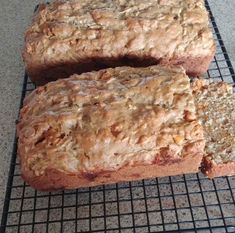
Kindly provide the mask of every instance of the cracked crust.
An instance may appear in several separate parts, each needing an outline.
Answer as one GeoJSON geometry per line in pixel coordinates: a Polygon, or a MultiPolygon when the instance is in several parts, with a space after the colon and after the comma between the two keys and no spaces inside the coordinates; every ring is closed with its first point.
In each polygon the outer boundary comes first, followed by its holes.
{"type": "Polygon", "coordinates": [[[126,66],[133,66],[137,67],[158,64],[181,64],[189,75],[200,75],[206,71],[215,53],[215,46],[212,33],[209,27],[208,15],[203,0],[171,0],[165,1],[147,0],[149,1],[137,0],[132,1],[126,0],[114,0],[110,1],[94,0],[81,0],[77,1],[57,1],[48,5],[41,5],[38,11],[35,15],[32,24],[25,34],[25,44],[23,55],[27,71],[32,81],[39,85],[61,78],[66,78],[74,73],[81,73],[109,67],[126,66]]]}
{"type": "Polygon", "coordinates": [[[92,186],[101,184],[154,177],[196,172],[201,162],[204,146],[203,130],[196,118],[194,102],[189,79],[181,67],[153,66],[146,68],[137,68],[123,67],[76,75],[64,80],[59,80],[38,88],[26,97],[20,113],[20,120],[17,126],[19,140],[18,145],[18,152],[20,159],[23,178],[36,189],[46,190],[92,186]]]}

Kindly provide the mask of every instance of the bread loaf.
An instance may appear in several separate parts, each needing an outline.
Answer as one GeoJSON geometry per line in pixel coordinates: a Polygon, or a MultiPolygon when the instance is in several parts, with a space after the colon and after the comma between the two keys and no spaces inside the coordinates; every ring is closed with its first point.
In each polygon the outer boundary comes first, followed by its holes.
{"type": "Polygon", "coordinates": [[[196,118],[195,104],[190,86],[190,81],[181,67],[154,66],[146,68],[136,68],[124,67],[74,75],[67,79],[52,82],[33,91],[25,100],[20,113],[20,120],[17,126],[18,138],[18,153],[21,165],[22,176],[30,185],[39,190],[46,190],[69,189],[125,181],[195,172],[197,172],[202,158],[204,146],[203,130],[196,118]]]}
{"type": "Polygon", "coordinates": [[[206,153],[203,159],[202,170],[207,176],[211,178],[220,176],[235,175],[235,97],[233,93],[232,86],[226,83],[222,82],[215,82],[211,83],[207,80],[196,80],[193,84],[193,88],[198,116],[202,124],[204,129],[204,133],[206,141],[205,152],[206,153]]]}
{"type": "Polygon", "coordinates": [[[200,75],[206,71],[215,53],[215,46],[212,33],[209,27],[208,14],[204,5],[204,0],[112,0],[108,1],[102,0],[82,0],[64,1],[60,0],[49,4],[41,4],[33,19],[33,23],[28,29],[25,36],[25,44],[23,55],[27,71],[32,81],[39,85],[61,78],[66,78],[75,73],[79,74],[84,72],[96,70],[103,68],[119,66],[147,66],[157,64],[181,64],[186,70],[188,75],[200,75]]]}

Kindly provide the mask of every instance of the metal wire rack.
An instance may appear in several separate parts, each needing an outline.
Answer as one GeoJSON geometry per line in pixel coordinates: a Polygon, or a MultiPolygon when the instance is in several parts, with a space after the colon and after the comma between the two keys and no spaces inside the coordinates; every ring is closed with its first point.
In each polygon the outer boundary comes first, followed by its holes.
{"type": "MultiPolygon", "coordinates": [[[[63,232],[67,233],[82,232],[134,233],[157,232],[181,232],[190,233],[194,232],[207,233],[214,233],[235,232],[235,177],[226,177],[210,180],[201,174],[194,174],[130,182],[68,191],[46,193],[42,192],[36,191],[23,182],[20,176],[20,169],[16,154],[17,139],[15,139],[3,212],[0,232],[13,233],[30,233],[54,233],[63,232]]],[[[215,80],[223,80],[234,85],[235,83],[235,74],[208,3],[206,2],[207,7],[211,17],[211,26],[216,40],[217,50],[215,57],[206,76],[215,80]]],[[[21,105],[24,98],[27,94],[35,88],[25,74],[22,94],[21,105]]]]}

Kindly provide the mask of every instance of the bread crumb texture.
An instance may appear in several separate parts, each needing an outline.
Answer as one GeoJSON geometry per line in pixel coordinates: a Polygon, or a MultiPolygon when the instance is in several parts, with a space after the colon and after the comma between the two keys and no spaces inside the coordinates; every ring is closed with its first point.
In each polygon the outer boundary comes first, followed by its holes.
{"type": "Polygon", "coordinates": [[[219,164],[231,162],[235,162],[235,98],[232,87],[228,84],[223,82],[211,82],[207,80],[196,80],[193,84],[194,95],[195,97],[198,116],[204,128],[206,141],[206,145],[205,150],[207,155],[207,159],[211,161],[212,163],[219,164]]]}

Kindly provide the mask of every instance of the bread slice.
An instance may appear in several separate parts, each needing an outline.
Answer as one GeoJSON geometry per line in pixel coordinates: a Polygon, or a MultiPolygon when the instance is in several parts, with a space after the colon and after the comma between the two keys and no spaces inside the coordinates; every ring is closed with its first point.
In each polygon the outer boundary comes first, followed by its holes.
{"type": "Polygon", "coordinates": [[[125,66],[133,66],[137,67],[161,64],[181,64],[189,75],[200,75],[206,71],[215,53],[215,45],[212,32],[209,27],[209,23],[208,14],[204,4],[204,0],[132,0],[109,0],[105,1],[97,0],[61,0],[46,4],[41,4],[34,17],[32,24],[28,29],[25,35],[25,45],[23,53],[23,57],[26,65],[26,69],[32,81],[38,85],[41,85],[54,80],[62,78],[66,78],[75,73],[78,74],[110,67],[125,66]]]}
{"type": "Polygon", "coordinates": [[[17,129],[19,139],[18,152],[20,158],[22,175],[27,182],[37,189],[44,190],[67,189],[148,178],[198,172],[204,150],[203,130],[196,118],[195,106],[189,79],[181,67],[154,66],[145,68],[136,68],[124,67],[102,70],[98,72],[85,73],[81,75],[74,75],[69,78],[50,83],[33,91],[25,100],[20,115],[20,120],[17,129]]]}
{"type": "Polygon", "coordinates": [[[232,86],[224,82],[213,82],[211,83],[207,80],[197,80],[193,82],[193,92],[195,97],[196,105],[198,116],[204,128],[206,143],[205,150],[206,154],[203,159],[202,167],[202,171],[210,178],[221,176],[226,176],[235,175],[235,96],[233,92],[232,86]]]}

